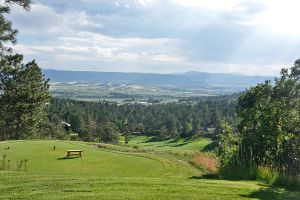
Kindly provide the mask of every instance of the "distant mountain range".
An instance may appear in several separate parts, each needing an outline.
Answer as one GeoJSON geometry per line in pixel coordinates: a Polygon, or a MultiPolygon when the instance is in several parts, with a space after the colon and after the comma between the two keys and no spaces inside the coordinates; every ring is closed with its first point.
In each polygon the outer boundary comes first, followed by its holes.
{"type": "Polygon", "coordinates": [[[43,72],[48,79],[49,77],[51,82],[60,82],[64,83],[71,82],[84,82],[93,83],[97,82],[102,83],[118,83],[133,84],[145,86],[151,86],[168,87],[184,89],[214,88],[234,88],[238,90],[242,90],[263,82],[266,80],[273,80],[273,77],[259,76],[249,76],[220,73],[193,72],[189,72],[181,74],[166,74],[144,73],[133,73],[111,72],[78,71],[67,71],[47,69],[43,69],[43,72]]]}

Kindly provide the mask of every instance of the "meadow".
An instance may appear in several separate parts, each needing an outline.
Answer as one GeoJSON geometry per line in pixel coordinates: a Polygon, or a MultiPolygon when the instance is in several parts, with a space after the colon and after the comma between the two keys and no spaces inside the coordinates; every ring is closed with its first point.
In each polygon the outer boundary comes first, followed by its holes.
{"type": "MultiPolygon", "coordinates": [[[[116,199],[248,199],[300,199],[300,193],[288,191],[284,189],[271,187],[268,185],[253,181],[234,181],[207,179],[204,172],[194,167],[187,162],[174,157],[145,153],[123,152],[107,149],[99,149],[89,143],[64,141],[46,141],[39,140],[35,141],[13,141],[0,143],[0,156],[6,155],[6,159],[10,161],[10,170],[0,172],[0,199],[116,199]],[[65,159],[67,149],[79,149],[83,150],[83,158],[65,159]],[[16,171],[16,163],[27,158],[26,173],[24,169],[16,171]]],[[[134,145],[138,145],[138,141],[142,142],[144,138],[137,138],[134,145]]],[[[167,146],[164,148],[173,148],[167,146]]]]}

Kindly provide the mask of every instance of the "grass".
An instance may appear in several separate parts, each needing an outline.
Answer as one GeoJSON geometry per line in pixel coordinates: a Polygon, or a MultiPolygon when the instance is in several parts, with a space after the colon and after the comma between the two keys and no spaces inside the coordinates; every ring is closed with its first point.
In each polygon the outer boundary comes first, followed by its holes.
{"type": "Polygon", "coordinates": [[[180,139],[176,142],[172,140],[161,141],[156,139],[155,137],[137,136],[132,138],[129,142],[129,146],[137,146],[140,148],[152,149],[166,151],[170,150],[171,151],[192,152],[198,151],[202,151],[213,142],[210,139],[206,138],[200,138],[199,140],[195,139],[194,140],[190,139],[189,140],[181,139],[180,139]]]}
{"type": "Polygon", "coordinates": [[[167,157],[153,154],[141,153],[127,153],[93,148],[86,143],[78,142],[56,141],[11,141],[13,142],[0,143],[0,157],[5,154],[11,161],[12,165],[18,161],[24,159],[28,159],[28,172],[14,172],[12,171],[0,172],[0,199],[103,199],[219,199],[300,199],[300,193],[287,191],[280,188],[275,188],[252,181],[232,181],[204,179],[203,172],[198,170],[186,162],[175,158],[167,157]],[[79,158],[71,159],[64,159],[66,149],[83,149],[83,159],[79,158]],[[56,151],[53,150],[53,146],[56,146],[56,151]],[[9,150],[4,149],[9,146],[9,150]]]}
{"type": "Polygon", "coordinates": [[[15,168],[17,162],[26,159],[28,160],[28,172],[41,175],[45,174],[54,175],[62,174],[60,175],[93,176],[118,176],[116,177],[125,176],[143,176],[143,177],[164,175],[168,170],[165,166],[168,162],[158,157],[148,156],[141,154],[122,153],[106,151],[101,151],[79,142],[44,141],[24,141],[20,142],[10,142],[0,146],[0,155],[6,155],[7,159],[11,160],[11,165],[15,168]],[[83,159],[65,159],[67,149],[79,149],[83,150],[83,159]],[[10,150],[5,150],[6,145],[10,147],[10,150]],[[52,150],[55,145],[56,150],[52,150]]]}

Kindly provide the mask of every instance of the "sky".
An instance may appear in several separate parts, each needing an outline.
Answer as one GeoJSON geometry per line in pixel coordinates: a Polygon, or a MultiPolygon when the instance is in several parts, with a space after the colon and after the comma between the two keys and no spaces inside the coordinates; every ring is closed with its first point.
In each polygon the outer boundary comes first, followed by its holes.
{"type": "Polygon", "coordinates": [[[136,72],[169,73],[181,73],[189,71],[215,72],[254,75],[278,75],[282,67],[291,67],[295,60],[300,58],[300,28],[299,24],[300,14],[299,10],[300,0],[158,0],[34,0],[29,13],[15,6],[7,17],[19,31],[17,44],[13,47],[16,52],[24,54],[26,61],[35,59],[42,68],[67,70],[103,71],[136,72]]]}

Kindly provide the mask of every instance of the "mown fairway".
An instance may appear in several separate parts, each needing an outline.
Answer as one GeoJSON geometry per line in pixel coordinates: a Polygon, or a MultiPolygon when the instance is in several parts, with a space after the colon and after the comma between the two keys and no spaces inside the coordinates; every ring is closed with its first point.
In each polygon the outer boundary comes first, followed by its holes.
{"type": "Polygon", "coordinates": [[[210,150],[212,150],[207,148],[209,148],[212,141],[210,139],[204,138],[200,138],[198,141],[197,139],[191,140],[180,139],[176,142],[172,140],[161,141],[157,141],[155,137],[139,136],[138,136],[131,138],[131,139],[129,143],[130,146],[136,146],[147,149],[161,150],[170,151],[182,151],[186,152],[193,151],[197,151],[210,150]]]}
{"type": "Polygon", "coordinates": [[[28,159],[27,172],[0,172],[0,199],[117,199],[243,199],[247,198],[262,199],[300,199],[300,194],[295,192],[289,192],[282,189],[274,188],[270,188],[257,182],[239,181],[231,181],[200,179],[202,173],[183,161],[171,158],[152,155],[126,153],[98,150],[84,143],[80,143],[55,141],[12,141],[14,142],[0,143],[0,156],[6,155],[7,159],[11,160],[11,168],[16,168],[16,162],[21,160],[28,159]],[[83,149],[83,158],[67,159],[63,159],[66,155],[66,149],[83,149]],[[53,150],[53,146],[56,146],[56,150],[53,150]],[[4,149],[9,146],[9,150],[4,149]]]}
{"type": "Polygon", "coordinates": [[[128,154],[124,154],[101,151],[80,143],[62,142],[56,141],[23,141],[21,142],[11,142],[1,145],[0,154],[1,156],[5,154],[10,161],[11,159],[11,166],[15,167],[17,162],[26,159],[28,160],[28,172],[41,175],[65,175],[88,176],[100,177],[107,176],[150,176],[163,174],[165,169],[163,163],[158,160],[146,158],[142,156],[137,156],[128,154]],[[79,149],[83,150],[83,158],[65,159],[67,149],[79,149]],[[9,146],[10,150],[5,150],[5,146],[9,146]],[[52,150],[55,145],[56,150],[52,150]]]}

